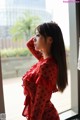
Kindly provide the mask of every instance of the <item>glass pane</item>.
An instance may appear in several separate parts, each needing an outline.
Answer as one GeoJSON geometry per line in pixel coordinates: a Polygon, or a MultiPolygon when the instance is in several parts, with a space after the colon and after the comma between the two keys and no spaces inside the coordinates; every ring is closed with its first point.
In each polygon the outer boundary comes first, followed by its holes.
{"type": "Polygon", "coordinates": [[[24,101],[25,97],[23,94],[23,89],[21,85],[22,85],[22,79],[21,79],[24,73],[31,68],[31,66],[38,62],[36,58],[32,55],[26,46],[26,43],[29,38],[34,35],[34,29],[38,24],[52,20],[59,24],[60,28],[61,27],[63,35],[66,48],[67,57],[68,73],[68,80],[69,84],[68,86],[62,94],[57,92],[58,93],[53,93],[51,99],[52,102],[55,106],[59,113],[63,112],[71,108],[71,99],[70,74],[70,67],[69,69],[70,63],[70,48],[69,31],[69,27],[68,4],[64,3],[62,2],[64,1],[48,0],[18,0],[20,1],[12,0],[3,0],[2,4],[0,8],[0,21],[1,19],[0,26],[0,39],[1,51],[2,71],[3,79],[4,95],[5,105],[6,115],[8,120],[24,120],[26,119],[22,116],[22,112],[24,107],[24,101]]]}

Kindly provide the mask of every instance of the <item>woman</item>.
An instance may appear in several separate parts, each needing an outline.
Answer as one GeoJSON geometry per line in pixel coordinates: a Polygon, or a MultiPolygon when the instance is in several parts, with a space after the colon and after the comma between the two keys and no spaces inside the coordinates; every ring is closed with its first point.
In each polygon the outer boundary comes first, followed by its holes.
{"type": "Polygon", "coordinates": [[[36,35],[29,40],[28,40],[26,44],[29,49],[34,56],[38,59],[38,62],[34,65],[32,66],[30,70],[25,73],[22,78],[23,82],[22,87],[23,85],[25,98],[24,104],[25,106],[23,111],[22,114],[24,116],[29,120],[60,120],[58,112],[55,107],[50,100],[51,98],[52,93],[60,91],[62,93],[68,84],[67,77],[67,70],[66,59],[66,55],[64,43],[63,36],[60,27],[54,22],[47,22],[49,23],[44,23],[37,26],[36,31],[36,35]]]}

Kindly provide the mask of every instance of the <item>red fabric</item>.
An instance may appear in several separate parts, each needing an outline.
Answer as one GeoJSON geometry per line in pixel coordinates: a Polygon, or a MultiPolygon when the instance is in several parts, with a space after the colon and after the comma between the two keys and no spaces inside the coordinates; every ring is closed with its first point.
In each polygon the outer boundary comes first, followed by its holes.
{"type": "Polygon", "coordinates": [[[55,107],[51,102],[50,100],[52,93],[53,92],[57,92],[58,90],[56,86],[56,83],[58,71],[58,67],[53,57],[49,57],[45,59],[43,58],[41,53],[40,52],[35,50],[34,45],[33,38],[32,38],[26,43],[28,44],[26,44],[29,49],[35,57],[39,60],[36,64],[32,66],[30,70],[29,70],[22,76],[22,80],[23,82],[22,86],[24,89],[25,100],[24,103],[25,106],[23,110],[22,115],[26,117],[27,118],[29,119],[27,120],[60,120],[58,113],[58,112],[55,107]]]}

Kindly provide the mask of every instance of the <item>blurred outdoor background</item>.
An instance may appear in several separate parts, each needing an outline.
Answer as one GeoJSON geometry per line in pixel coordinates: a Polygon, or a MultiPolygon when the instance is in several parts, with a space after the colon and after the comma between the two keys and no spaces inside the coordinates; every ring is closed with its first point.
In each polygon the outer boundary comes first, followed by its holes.
{"type": "Polygon", "coordinates": [[[37,62],[38,62],[36,58],[32,55],[26,46],[26,41],[35,34],[35,27],[41,23],[46,22],[55,21],[61,27],[64,39],[66,49],[66,53],[68,72],[68,80],[69,84],[67,88],[65,90],[63,94],[59,93],[54,93],[52,96],[51,100],[52,102],[55,106],[59,113],[60,113],[67,110],[71,108],[71,95],[70,76],[70,49],[69,30],[69,17],[68,4],[63,2],[63,0],[59,1],[54,0],[18,0],[20,1],[12,0],[1,0],[0,7],[0,43],[1,53],[2,73],[3,81],[4,95],[5,107],[7,120],[26,120],[22,115],[22,111],[24,107],[23,103],[24,103],[25,96],[23,94],[23,89],[21,85],[22,85],[22,79],[21,79],[25,72],[30,69],[31,66],[37,62]]]}

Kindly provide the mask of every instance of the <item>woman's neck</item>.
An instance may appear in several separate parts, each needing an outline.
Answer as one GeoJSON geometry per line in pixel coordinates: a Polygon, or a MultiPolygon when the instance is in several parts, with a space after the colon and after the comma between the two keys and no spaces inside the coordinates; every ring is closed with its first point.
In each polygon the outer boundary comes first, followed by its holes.
{"type": "Polygon", "coordinates": [[[46,53],[42,53],[44,59],[48,58],[49,57],[53,55],[46,53]]]}

